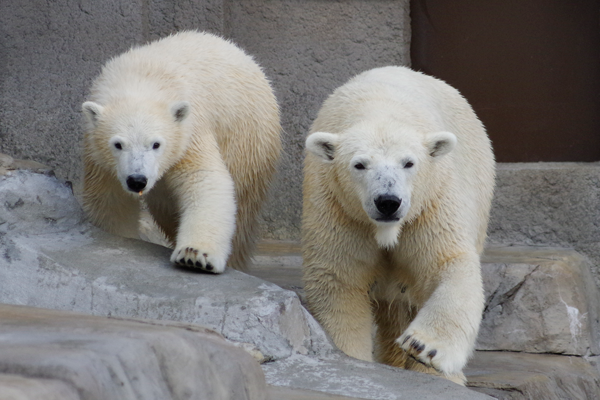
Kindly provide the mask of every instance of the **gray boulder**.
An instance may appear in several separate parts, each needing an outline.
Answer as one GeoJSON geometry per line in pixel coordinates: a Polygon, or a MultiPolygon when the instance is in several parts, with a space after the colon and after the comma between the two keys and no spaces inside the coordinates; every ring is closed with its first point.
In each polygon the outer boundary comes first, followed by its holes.
{"type": "Polygon", "coordinates": [[[83,215],[68,186],[54,177],[23,171],[15,171],[0,177],[0,221],[5,221],[0,226],[0,302],[82,312],[94,315],[130,317],[182,321],[206,326],[218,332],[231,341],[245,343],[261,361],[284,358],[294,354],[325,354],[333,350],[322,329],[300,303],[296,295],[273,284],[231,269],[220,275],[204,274],[197,271],[175,269],[169,261],[170,249],[144,242],[110,235],[82,221],[83,215]]]}
{"type": "Polygon", "coordinates": [[[481,350],[504,350],[534,353],[548,353],[587,356],[600,354],[600,328],[599,324],[600,298],[589,268],[589,260],[574,251],[554,248],[512,247],[488,248],[483,259],[483,277],[486,296],[486,304],[478,340],[477,348],[481,350]]]}
{"type": "Polygon", "coordinates": [[[102,318],[79,314],[0,304],[0,399],[24,400],[55,399],[69,400],[142,399],[146,400],[193,399],[234,400],[241,399],[266,400],[266,386],[260,366],[250,355],[225,341],[221,336],[208,329],[192,325],[102,318]]]}
{"type": "Polygon", "coordinates": [[[572,399],[600,399],[600,375],[597,369],[582,357],[546,354],[535,354],[508,352],[481,351],[476,353],[465,372],[468,380],[468,387],[502,400],[533,399],[553,400],[572,399]]]}
{"type": "Polygon", "coordinates": [[[423,400],[452,399],[469,400],[489,399],[489,397],[450,382],[445,379],[422,373],[404,370],[377,363],[371,363],[351,358],[343,354],[338,354],[322,359],[299,355],[295,355],[286,359],[263,365],[263,369],[267,382],[272,385],[312,390],[363,399],[382,400],[418,399],[423,400]]]}

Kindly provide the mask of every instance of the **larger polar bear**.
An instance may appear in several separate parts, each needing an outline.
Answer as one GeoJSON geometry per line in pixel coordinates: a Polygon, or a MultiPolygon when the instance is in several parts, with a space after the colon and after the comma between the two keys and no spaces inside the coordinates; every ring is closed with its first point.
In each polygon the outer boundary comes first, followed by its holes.
{"type": "Polygon", "coordinates": [[[305,290],[309,307],[340,349],[349,355],[364,360],[376,360],[396,366],[442,375],[458,383],[464,383],[463,368],[472,352],[479,327],[484,301],[480,268],[480,258],[486,234],[495,176],[495,164],[490,142],[482,125],[465,99],[453,88],[441,81],[403,67],[385,67],[363,72],[335,91],[324,103],[306,141],[302,238],[303,244],[305,290]],[[374,322],[376,326],[375,347],[372,340],[374,322]]]}
{"type": "Polygon", "coordinates": [[[140,197],[144,198],[155,221],[175,246],[171,259],[175,262],[217,273],[225,269],[226,262],[234,268],[244,269],[248,262],[255,235],[257,214],[264,199],[281,150],[279,115],[277,103],[267,79],[253,59],[233,44],[214,35],[190,31],[177,34],[131,50],[109,61],[93,84],[89,98],[82,106],[86,121],[84,144],[84,163],[85,167],[83,205],[93,223],[111,232],[130,237],[138,237],[138,224],[140,213],[140,197]]]}

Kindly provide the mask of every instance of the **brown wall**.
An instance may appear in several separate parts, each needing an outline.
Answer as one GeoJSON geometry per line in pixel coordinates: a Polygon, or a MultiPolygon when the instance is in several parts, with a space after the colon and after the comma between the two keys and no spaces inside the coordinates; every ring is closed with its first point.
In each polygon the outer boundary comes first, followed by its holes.
{"type": "Polygon", "coordinates": [[[600,155],[600,0],[411,0],[412,33],[411,55],[413,68],[438,77],[457,87],[471,103],[485,125],[494,144],[497,160],[504,162],[539,161],[599,161],[600,155]]]}

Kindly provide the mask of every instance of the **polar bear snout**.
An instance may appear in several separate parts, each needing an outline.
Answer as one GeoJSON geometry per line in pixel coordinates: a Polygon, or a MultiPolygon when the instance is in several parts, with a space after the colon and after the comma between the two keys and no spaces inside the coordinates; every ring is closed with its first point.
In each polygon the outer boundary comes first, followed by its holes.
{"type": "Polygon", "coordinates": [[[133,192],[138,193],[144,190],[146,187],[148,180],[146,176],[138,174],[132,174],[134,175],[129,175],[126,180],[126,183],[129,190],[133,192]]]}
{"type": "Polygon", "coordinates": [[[382,222],[394,221],[398,221],[399,219],[395,214],[399,208],[403,200],[394,195],[380,195],[373,201],[378,211],[382,216],[375,220],[382,222]]]}

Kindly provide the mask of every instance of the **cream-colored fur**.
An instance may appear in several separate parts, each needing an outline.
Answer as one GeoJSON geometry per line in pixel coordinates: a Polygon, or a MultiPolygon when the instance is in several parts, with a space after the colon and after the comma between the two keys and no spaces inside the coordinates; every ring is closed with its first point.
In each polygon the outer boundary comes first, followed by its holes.
{"type": "Polygon", "coordinates": [[[111,232],[129,237],[138,238],[139,204],[140,194],[129,186],[128,179],[135,175],[147,178],[147,184],[140,192],[157,224],[174,244],[172,261],[217,273],[222,272],[226,264],[242,270],[248,265],[256,233],[256,219],[274,172],[281,148],[278,106],[267,79],[253,59],[230,42],[210,34],[189,31],[177,34],[131,50],[109,61],[93,84],[88,101],[83,104],[86,126],[84,142],[84,207],[94,224],[111,232]]]}
{"type": "Polygon", "coordinates": [[[484,302],[479,260],[485,238],[494,184],[495,166],[490,143],[483,127],[469,105],[457,91],[441,81],[403,67],[385,67],[362,73],[338,89],[327,99],[314,122],[306,143],[303,216],[304,281],[309,307],[340,349],[351,356],[444,376],[458,383],[464,383],[463,368],[472,352],[479,327],[484,302]],[[384,195],[397,200],[398,209],[385,218],[376,204],[384,195]]]}

